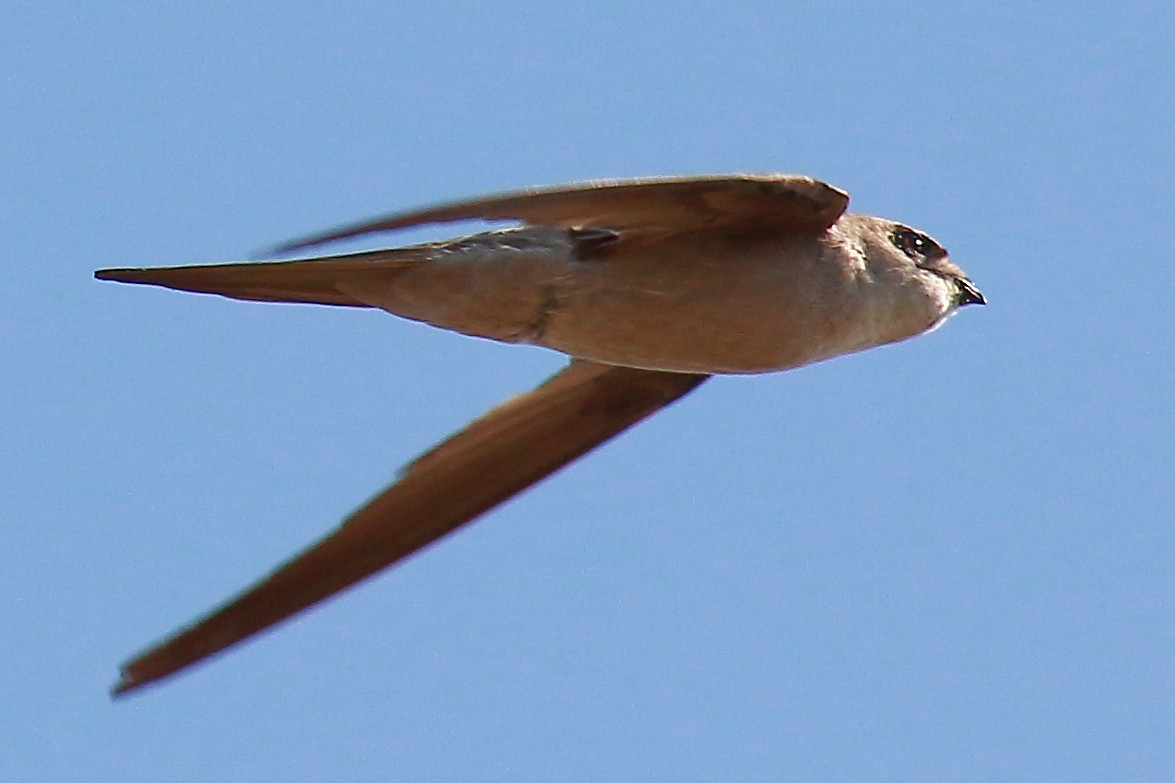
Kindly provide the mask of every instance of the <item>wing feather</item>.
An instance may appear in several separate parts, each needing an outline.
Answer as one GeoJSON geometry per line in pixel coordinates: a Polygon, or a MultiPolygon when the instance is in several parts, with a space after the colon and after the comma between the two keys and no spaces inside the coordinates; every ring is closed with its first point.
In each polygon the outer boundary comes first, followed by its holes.
{"type": "Polygon", "coordinates": [[[784,174],[699,176],[591,181],[564,186],[530,189],[393,214],[292,241],[275,248],[273,253],[284,254],[338,240],[421,225],[475,219],[520,221],[528,224],[572,228],[601,228],[619,231],[684,231],[718,228],[753,231],[769,229],[824,231],[848,208],[847,193],[811,177],[784,174]]]}
{"type": "Polygon", "coordinates": [[[351,515],[340,527],[227,604],[125,664],[114,694],[123,694],[173,674],[222,651],[330,597],[423,548],[547,476],[697,387],[708,376],[641,370],[582,361],[575,361],[532,391],[505,402],[412,462],[397,481],[351,515]]]}

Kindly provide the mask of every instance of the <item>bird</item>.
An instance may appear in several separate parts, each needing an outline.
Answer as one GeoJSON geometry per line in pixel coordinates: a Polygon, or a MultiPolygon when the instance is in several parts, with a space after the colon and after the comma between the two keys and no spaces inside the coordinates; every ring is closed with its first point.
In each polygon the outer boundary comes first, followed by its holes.
{"type": "Polygon", "coordinates": [[[810,176],[774,173],[596,180],[517,191],[390,214],[277,246],[271,255],[292,255],[335,241],[429,224],[476,220],[511,224],[443,241],[350,253],[247,263],[97,270],[95,278],[247,300],[373,308],[463,334],[554,349],[569,356],[569,364],[532,390],[507,400],[410,462],[395,481],[318,541],[230,600],[124,663],[111,695],[122,696],[212,658],[421,550],[697,388],[711,376],[778,372],[899,341],[933,330],[964,305],[986,304],[986,298],[937,241],[902,222],[848,212],[848,193],[810,176]]]}

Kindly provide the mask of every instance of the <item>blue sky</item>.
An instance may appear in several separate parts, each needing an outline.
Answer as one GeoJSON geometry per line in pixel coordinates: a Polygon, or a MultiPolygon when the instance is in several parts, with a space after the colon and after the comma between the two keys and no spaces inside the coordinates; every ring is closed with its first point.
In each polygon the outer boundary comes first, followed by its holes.
{"type": "Polygon", "coordinates": [[[1175,768],[1175,506],[1171,275],[1175,9],[1168,3],[632,3],[367,3],[47,4],[12,0],[0,36],[0,196],[6,295],[1,311],[0,642],[0,779],[157,781],[708,780],[1154,780],[1175,768]],[[253,304],[92,281],[94,268],[240,260],[275,242],[384,211],[499,190],[586,178],[735,171],[810,173],[851,191],[854,209],[910,222],[941,240],[990,298],[928,337],[780,375],[719,380],[423,555],[272,634],[139,697],[110,703],[117,662],[230,595],[332,527],[417,453],[499,400],[530,387],[562,364],[559,355],[456,336],[368,311],[253,304]]]}

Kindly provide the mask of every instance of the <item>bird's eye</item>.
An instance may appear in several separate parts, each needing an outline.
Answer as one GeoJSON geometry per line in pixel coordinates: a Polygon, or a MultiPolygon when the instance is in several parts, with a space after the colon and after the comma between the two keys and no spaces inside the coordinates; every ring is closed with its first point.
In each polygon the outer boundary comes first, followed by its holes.
{"type": "Polygon", "coordinates": [[[890,237],[893,244],[901,251],[914,260],[940,255],[944,252],[935,242],[928,237],[914,230],[902,227],[894,230],[890,237]]]}

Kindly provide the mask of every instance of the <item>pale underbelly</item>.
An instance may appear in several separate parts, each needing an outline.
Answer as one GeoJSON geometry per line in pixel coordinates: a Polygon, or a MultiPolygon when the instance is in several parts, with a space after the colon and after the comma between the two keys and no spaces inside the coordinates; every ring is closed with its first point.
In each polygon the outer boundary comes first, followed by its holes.
{"type": "Polygon", "coordinates": [[[716,259],[704,254],[581,261],[532,254],[488,260],[445,258],[390,272],[386,278],[352,281],[338,286],[351,296],[392,313],[467,334],[508,342],[541,345],[581,358],[642,368],[704,373],[755,373],[792,368],[877,344],[877,337],[851,308],[851,284],[836,268],[820,264],[819,259],[794,261],[787,254],[759,252],[742,254],[736,259],[716,259]]]}

